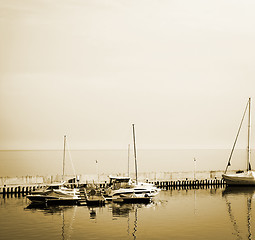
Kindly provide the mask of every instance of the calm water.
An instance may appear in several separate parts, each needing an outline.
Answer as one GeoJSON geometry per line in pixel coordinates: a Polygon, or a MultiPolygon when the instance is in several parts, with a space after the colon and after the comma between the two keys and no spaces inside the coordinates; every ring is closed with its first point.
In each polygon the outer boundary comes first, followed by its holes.
{"type": "Polygon", "coordinates": [[[216,188],[218,189],[174,190],[161,191],[153,203],[146,205],[133,204],[129,205],[109,204],[104,207],[99,208],[89,208],[86,206],[68,206],[50,207],[42,209],[38,208],[30,208],[28,200],[24,197],[1,197],[0,214],[0,228],[1,230],[0,239],[27,239],[122,239],[252,239],[255,234],[255,203],[254,195],[255,189],[233,189],[216,188]]]}

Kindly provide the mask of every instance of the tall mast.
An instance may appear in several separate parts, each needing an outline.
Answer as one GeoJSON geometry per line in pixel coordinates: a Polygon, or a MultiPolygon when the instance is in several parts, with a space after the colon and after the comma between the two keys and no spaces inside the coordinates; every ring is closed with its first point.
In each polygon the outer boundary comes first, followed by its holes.
{"type": "Polygon", "coordinates": [[[130,153],[130,144],[128,144],[128,178],[129,176],[129,167],[130,163],[129,165],[130,153]]]}
{"type": "Polygon", "coordinates": [[[65,155],[66,141],[66,135],[64,135],[64,143],[63,158],[63,167],[62,180],[64,180],[65,170],[65,155]]]}
{"type": "Polygon", "coordinates": [[[135,167],[136,179],[136,184],[138,184],[137,173],[137,162],[136,153],[136,149],[135,134],[135,129],[134,124],[132,124],[133,130],[133,136],[134,150],[135,163],[135,167]]]}
{"type": "Polygon", "coordinates": [[[250,143],[251,127],[251,113],[250,115],[251,107],[251,98],[249,98],[249,105],[248,120],[248,140],[247,155],[247,171],[251,170],[250,160],[251,152],[250,147],[250,143]]]}

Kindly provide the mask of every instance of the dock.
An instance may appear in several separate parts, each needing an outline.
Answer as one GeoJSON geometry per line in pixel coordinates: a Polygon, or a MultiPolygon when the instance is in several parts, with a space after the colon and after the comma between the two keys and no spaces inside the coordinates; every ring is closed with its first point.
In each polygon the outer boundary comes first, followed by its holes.
{"type": "Polygon", "coordinates": [[[3,185],[5,186],[0,186],[0,194],[4,194],[2,195],[9,194],[27,194],[38,189],[40,189],[44,187],[44,185],[13,185],[7,186],[9,185],[3,185]]]}
{"type": "MultiPolygon", "coordinates": [[[[191,180],[185,179],[187,180],[173,180],[149,181],[149,183],[151,183],[161,189],[171,189],[190,188],[194,188],[215,187],[222,187],[226,185],[225,181],[222,179],[211,179],[195,180],[191,180]]],[[[5,186],[0,186],[0,194],[6,195],[11,194],[28,194],[35,190],[37,190],[44,187],[46,185],[9,185],[11,186],[3,185],[5,186]]],[[[86,192],[91,186],[91,184],[69,184],[71,188],[78,187],[81,189],[81,198],[82,198],[81,202],[85,202],[88,197],[86,192]]],[[[94,185],[97,185],[99,189],[103,189],[108,187],[108,183],[101,183],[97,184],[94,185]]]]}
{"type": "Polygon", "coordinates": [[[86,204],[89,206],[101,206],[105,205],[105,199],[102,194],[101,191],[101,189],[90,189],[82,188],[81,188],[83,192],[84,190],[84,195],[86,200],[86,204]]]}
{"type": "Polygon", "coordinates": [[[80,188],[80,199],[78,205],[83,206],[83,205],[87,205],[86,197],[85,188],[81,187],[83,188],[80,188]]]}

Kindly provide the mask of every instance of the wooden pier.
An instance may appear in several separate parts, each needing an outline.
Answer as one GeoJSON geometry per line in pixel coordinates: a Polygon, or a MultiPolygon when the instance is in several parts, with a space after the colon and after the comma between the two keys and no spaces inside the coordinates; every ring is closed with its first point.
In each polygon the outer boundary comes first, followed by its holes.
{"type": "Polygon", "coordinates": [[[82,192],[83,190],[86,201],[86,204],[89,206],[101,206],[105,205],[105,199],[102,194],[101,189],[92,189],[94,188],[90,189],[82,188],[81,189],[82,192]]]}
{"type": "Polygon", "coordinates": [[[159,188],[166,189],[185,188],[196,188],[213,187],[221,187],[227,184],[225,182],[223,179],[205,179],[203,180],[182,180],[168,181],[164,181],[150,182],[153,183],[159,188]]]}
{"type": "Polygon", "coordinates": [[[4,194],[2,195],[9,194],[26,194],[31,192],[32,191],[39,189],[43,187],[42,185],[14,185],[16,186],[10,185],[12,186],[0,186],[0,194],[4,194]]]}

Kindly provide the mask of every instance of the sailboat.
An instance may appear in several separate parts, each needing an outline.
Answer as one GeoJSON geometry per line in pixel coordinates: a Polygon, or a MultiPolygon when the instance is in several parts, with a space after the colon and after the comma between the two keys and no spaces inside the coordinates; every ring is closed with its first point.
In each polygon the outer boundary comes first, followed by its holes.
{"type": "Polygon", "coordinates": [[[65,171],[65,160],[66,140],[66,136],[64,136],[64,143],[63,164],[63,168],[62,183],[55,183],[48,185],[45,186],[45,188],[31,192],[31,194],[26,196],[32,203],[49,204],[55,205],[58,204],[69,204],[73,205],[74,204],[78,204],[78,203],[80,199],[80,193],[79,189],[74,188],[70,188],[66,186],[65,185],[64,179],[65,171]]]}
{"type": "Polygon", "coordinates": [[[222,176],[225,181],[226,181],[227,185],[254,185],[255,187],[255,171],[252,171],[250,160],[251,156],[250,142],[251,122],[251,98],[249,98],[248,102],[247,102],[243,116],[237,134],[228,162],[224,173],[222,176]],[[231,167],[231,160],[236,143],[240,132],[243,121],[247,111],[248,108],[248,137],[247,156],[247,167],[245,171],[239,171],[234,174],[227,174],[227,170],[230,165],[231,167]]]}
{"type": "Polygon", "coordinates": [[[132,181],[130,177],[110,176],[110,188],[106,190],[105,198],[109,201],[113,200],[114,201],[126,203],[135,203],[140,202],[147,203],[152,199],[150,198],[155,196],[159,193],[160,189],[157,188],[157,187],[150,183],[138,182],[138,173],[137,164],[136,149],[135,132],[135,128],[134,124],[132,124],[133,132],[134,151],[135,165],[135,182],[132,181]]]}

